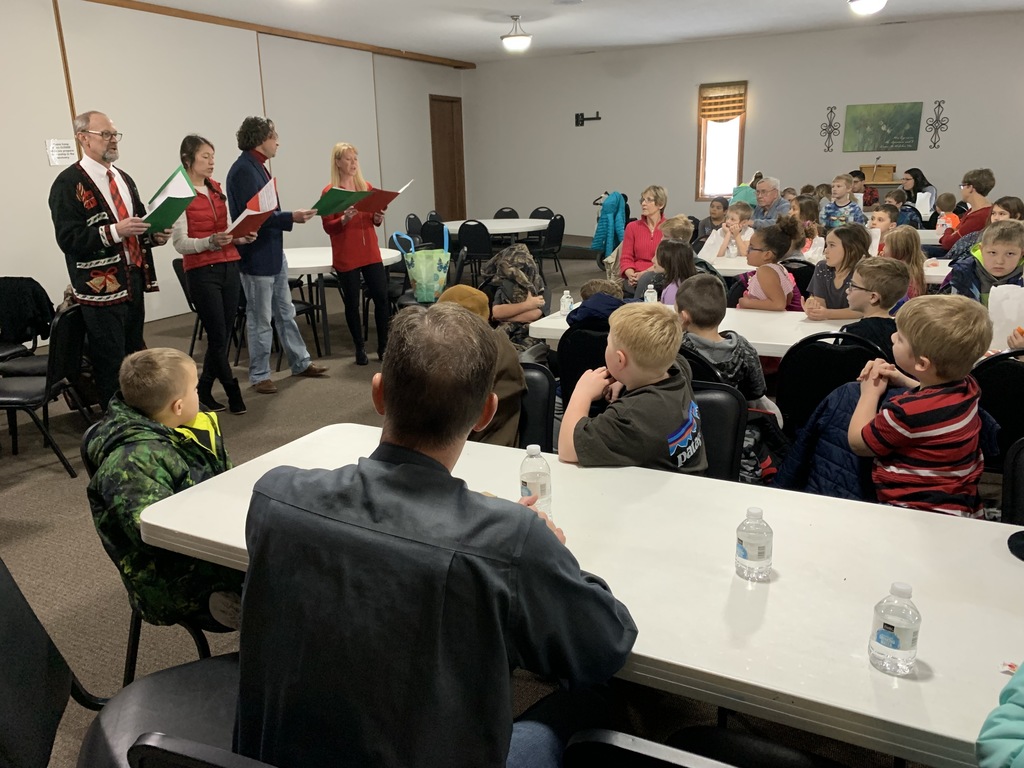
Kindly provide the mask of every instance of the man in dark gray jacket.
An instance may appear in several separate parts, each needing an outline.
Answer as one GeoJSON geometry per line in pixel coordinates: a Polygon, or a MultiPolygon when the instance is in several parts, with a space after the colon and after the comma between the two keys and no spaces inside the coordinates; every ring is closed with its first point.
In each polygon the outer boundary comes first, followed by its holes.
{"type": "Polygon", "coordinates": [[[497,353],[494,335],[483,320],[454,303],[402,310],[393,320],[383,370],[372,378],[372,401],[385,420],[380,444],[370,457],[336,470],[273,469],[255,485],[245,533],[250,560],[244,596],[237,751],[283,768],[345,765],[431,768],[559,765],[563,734],[537,721],[512,723],[510,671],[519,667],[581,686],[604,682],[624,664],[638,632],[631,617],[600,579],[582,572],[551,519],[530,507],[476,493],[451,474],[470,432],[487,426],[498,400],[491,390],[497,353]]]}

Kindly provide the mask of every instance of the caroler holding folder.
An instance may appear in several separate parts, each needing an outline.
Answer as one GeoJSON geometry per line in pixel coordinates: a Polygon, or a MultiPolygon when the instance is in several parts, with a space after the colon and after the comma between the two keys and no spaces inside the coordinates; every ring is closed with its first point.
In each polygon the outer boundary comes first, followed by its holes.
{"type": "MultiPolygon", "coordinates": [[[[387,277],[382,261],[375,228],[383,223],[383,211],[365,212],[350,207],[341,213],[322,217],[323,228],[330,236],[333,266],[337,274],[344,299],[346,321],[355,345],[355,356],[357,365],[368,365],[360,317],[360,276],[365,284],[367,292],[373,303],[378,345],[377,351],[378,359],[382,359],[386,348],[389,317],[389,304],[387,296],[387,277]]],[[[331,184],[324,188],[324,194],[333,187],[351,191],[367,191],[373,189],[362,176],[358,158],[358,151],[353,145],[342,142],[334,146],[331,157],[331,184]]]]}

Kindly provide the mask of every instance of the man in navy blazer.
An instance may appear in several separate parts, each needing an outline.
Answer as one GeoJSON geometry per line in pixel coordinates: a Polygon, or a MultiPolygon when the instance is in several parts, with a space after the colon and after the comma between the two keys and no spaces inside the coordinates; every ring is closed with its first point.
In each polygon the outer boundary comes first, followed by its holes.
{"type": "MultiPolygon", "coordinates": [[[[294,223],[305,223],[315,216],[316,210],[282,211],[279,202],[277,209],[262,225],[254,242],[237,246],[241,257],[240,277],[247,304],[247,333],[249,353],[249,379],[255,390],[262,394],[275,394],[278,388],[270,378],[270,355],[272,339],[271,319],[272,317],[294,376],[322,377],[328,369],[312,362],[295,320],[295,312],[287,277],[287,267],[283,247],[283,232],[291,230],[294,223]]],[[[241,152],[228,173],[226,182],[229,211],[233,220],[243,211],[248,203],[272,178],[263,164],[276,155],[279,144],[278,135],[272,121],[263,117],[251,116],[244,119],[236,135],[241,152]]]]}

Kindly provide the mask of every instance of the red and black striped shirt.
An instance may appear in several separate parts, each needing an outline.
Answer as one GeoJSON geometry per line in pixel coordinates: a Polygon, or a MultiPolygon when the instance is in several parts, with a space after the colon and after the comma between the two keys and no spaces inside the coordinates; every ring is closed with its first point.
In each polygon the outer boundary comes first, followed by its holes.
{"type": "Polygon", "coordinates": [[[919,388],[897,396],[885,403],[872,422],[862,428],[862,438],[875,456],[872,474],[879,501],[900,506],[966,517],[981,517],[982,506],[977,487],[985,465],[979,443],[981,421],[978,411],[980,389],[972,376],[954,382],[919,388]]]}

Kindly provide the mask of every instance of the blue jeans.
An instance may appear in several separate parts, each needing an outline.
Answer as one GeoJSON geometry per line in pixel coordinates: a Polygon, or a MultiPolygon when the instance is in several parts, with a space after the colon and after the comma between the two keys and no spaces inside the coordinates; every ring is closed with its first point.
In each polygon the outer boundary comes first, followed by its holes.
{"type": "Polygon", "coordinates": [[[287,276],[287,263],[285,259],[278,274],[273,276],[258,276],[242,273],[240,277],[247,304],[246,316],[249,359],[249,379],[252,385],[270,378],[270,355],[272,343],[271,317],[275,324],[279,340],[283,347],[293,374],[301,373],[310,365],[311,359],[295,320],[295,312],[287,276]]]}
{"type": "Polygon", "coordinates": [[[522,720],[514,723],[505,768],[560,768],[566,743],[550,725],[532,720],[522,720]]]}

